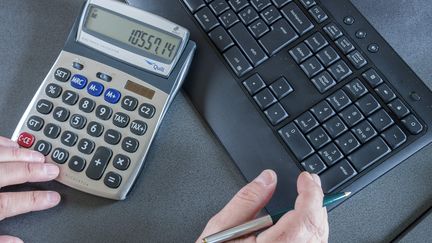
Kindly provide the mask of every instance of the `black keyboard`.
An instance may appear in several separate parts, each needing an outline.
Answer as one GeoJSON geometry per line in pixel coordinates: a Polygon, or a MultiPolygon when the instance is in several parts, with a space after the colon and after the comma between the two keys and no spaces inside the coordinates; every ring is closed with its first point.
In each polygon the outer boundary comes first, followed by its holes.
{"type": "MultiPolygon", "coordinates": [[[[287,150],[290,156],[287,161],[293,160],[299,168],[320,175],[325,193],[342,190],[357,180],[361,184],[354,186],[357,190],[371,182],[360,179],[384,161],[395,161],[392,166],[369,173],[376,178],[431,141],[430,133],[426,137],[427,129],[431,124],[430,115],[420,114],[426,110],[431,113],[431,93],[411,71],[407,74],[412,85],[387,78],[379,67],[386,67],[386,73],[392,68],[407,67],[351,4],[346,1],[289,0],[183,0],[185,5],[238,81],[244,93],[253,104],[274,134],[287,150]],[[339,9],[336,18],[326,6],[339,9]],[[411,104],[426,100],[421,106],[413,108],[411,104]],[[378,61],[380,65],[375,65],[371,57],[375,58],[382,54],[378,61]],[[398,63],[391,67],[394,56],[398,57],[398,63]],[[371,42],[371,34],[379,43],[371,42]],[[416,145],[411,144],[421,138],[416,145]],[[347,14],[342,12],[346,6],[347,14]],[[365,25],[358,27],[359,22],[365,25]]],[[[265,165],[235,161],[248,179],[265,165]]],[[[196,91],[187,86],[192,96],[196,95],[196,91]]],[[[225,145],[222,133],[215,129],[225,145]]],[[[210,125],[216,128],[215,121],[210,121],[210,125]]],[[[206,114],[206,119],[210,120],[212,116],[206,114]]],[[[270,163],[268,167],[277,167],[270,163]]]]}

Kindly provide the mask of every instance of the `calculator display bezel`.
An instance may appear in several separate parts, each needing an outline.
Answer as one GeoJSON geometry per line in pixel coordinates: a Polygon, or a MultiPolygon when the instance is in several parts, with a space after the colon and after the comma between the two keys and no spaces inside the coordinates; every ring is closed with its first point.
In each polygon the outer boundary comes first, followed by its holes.
{"type": "Polygon", "coordinates": [[[76,41],[120,60],[148,71],[165,77],[168,77],[178,61],[186,45],[189,38],[189,31],[182,27],[161,17],[116,1],[108,0],[88,0],[83,10],[77,34],[76,41]],[[166,63],[155,56],[146,56],[138,54],[126,49],[123,45],[116,45],[98,37],[98,35],[93,34],[84,27],[87,15],[91,6],[95,6],[125,17],[131,20],[136,21],[157,30],[180,38],[181,42],[176,54],[176,55],[170,63],[166,63]]]}

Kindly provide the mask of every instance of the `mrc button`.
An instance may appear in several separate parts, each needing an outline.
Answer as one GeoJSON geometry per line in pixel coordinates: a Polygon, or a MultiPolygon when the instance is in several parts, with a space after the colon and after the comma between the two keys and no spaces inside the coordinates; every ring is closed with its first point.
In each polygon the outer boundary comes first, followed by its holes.
{"type": "Polygon", "coordinates": [[[71,72],[67,69],[63,68],[59,68],[55,71],[54,76],[57,81],[63,82],[67,82],[69,79],[71,75],[71,72]]]}
{"type": "Polygon", "coordinates": [[[71,82],[72,87],[76,88],[77,89],[82,89],[86,86],[87,82],[87,78],[81,75],[80,75],[77,74],[72,77],[71,82]]]}

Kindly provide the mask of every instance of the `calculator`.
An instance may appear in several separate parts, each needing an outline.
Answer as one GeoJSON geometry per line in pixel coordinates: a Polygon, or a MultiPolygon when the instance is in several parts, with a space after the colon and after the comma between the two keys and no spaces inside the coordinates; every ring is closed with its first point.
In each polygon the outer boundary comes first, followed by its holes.
{"type": "Polygon", "coordinates": [[[163,18],[120,2],[109,0],[89,0],[84,4],[81,14],[75,22],[63,49],[33,98],[21,119],[12,137],[21,147],[33,149],[45,155],[48,163],[56,163],[60,168],[60,174],[57,181],[73,188],[95,195],[116,200],[124,200],[142,170],[148,150],[170,104],[184,81],[194,55],[196,44],[190,40],[188,30],[163,18]]]}

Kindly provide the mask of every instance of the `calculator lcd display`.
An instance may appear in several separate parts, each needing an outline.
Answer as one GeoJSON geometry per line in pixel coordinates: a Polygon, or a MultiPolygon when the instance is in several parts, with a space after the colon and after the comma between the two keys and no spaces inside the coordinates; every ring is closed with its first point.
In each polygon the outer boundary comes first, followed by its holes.
{"type": "Polygon", "coordinates": [[[170,63],[174,59],[181,44],[181,38],[164,31],[153,28],[149,25],[148,25],[99,7],[91,6],[89,10],[85,24],[85,29],[95,32],[99,38],[102,37],[111,39],[112,40],[107,42],[119,42],[126,45],[126,49],[143,56],[157,59],[161,59],[166,63],[170,63]]]}

